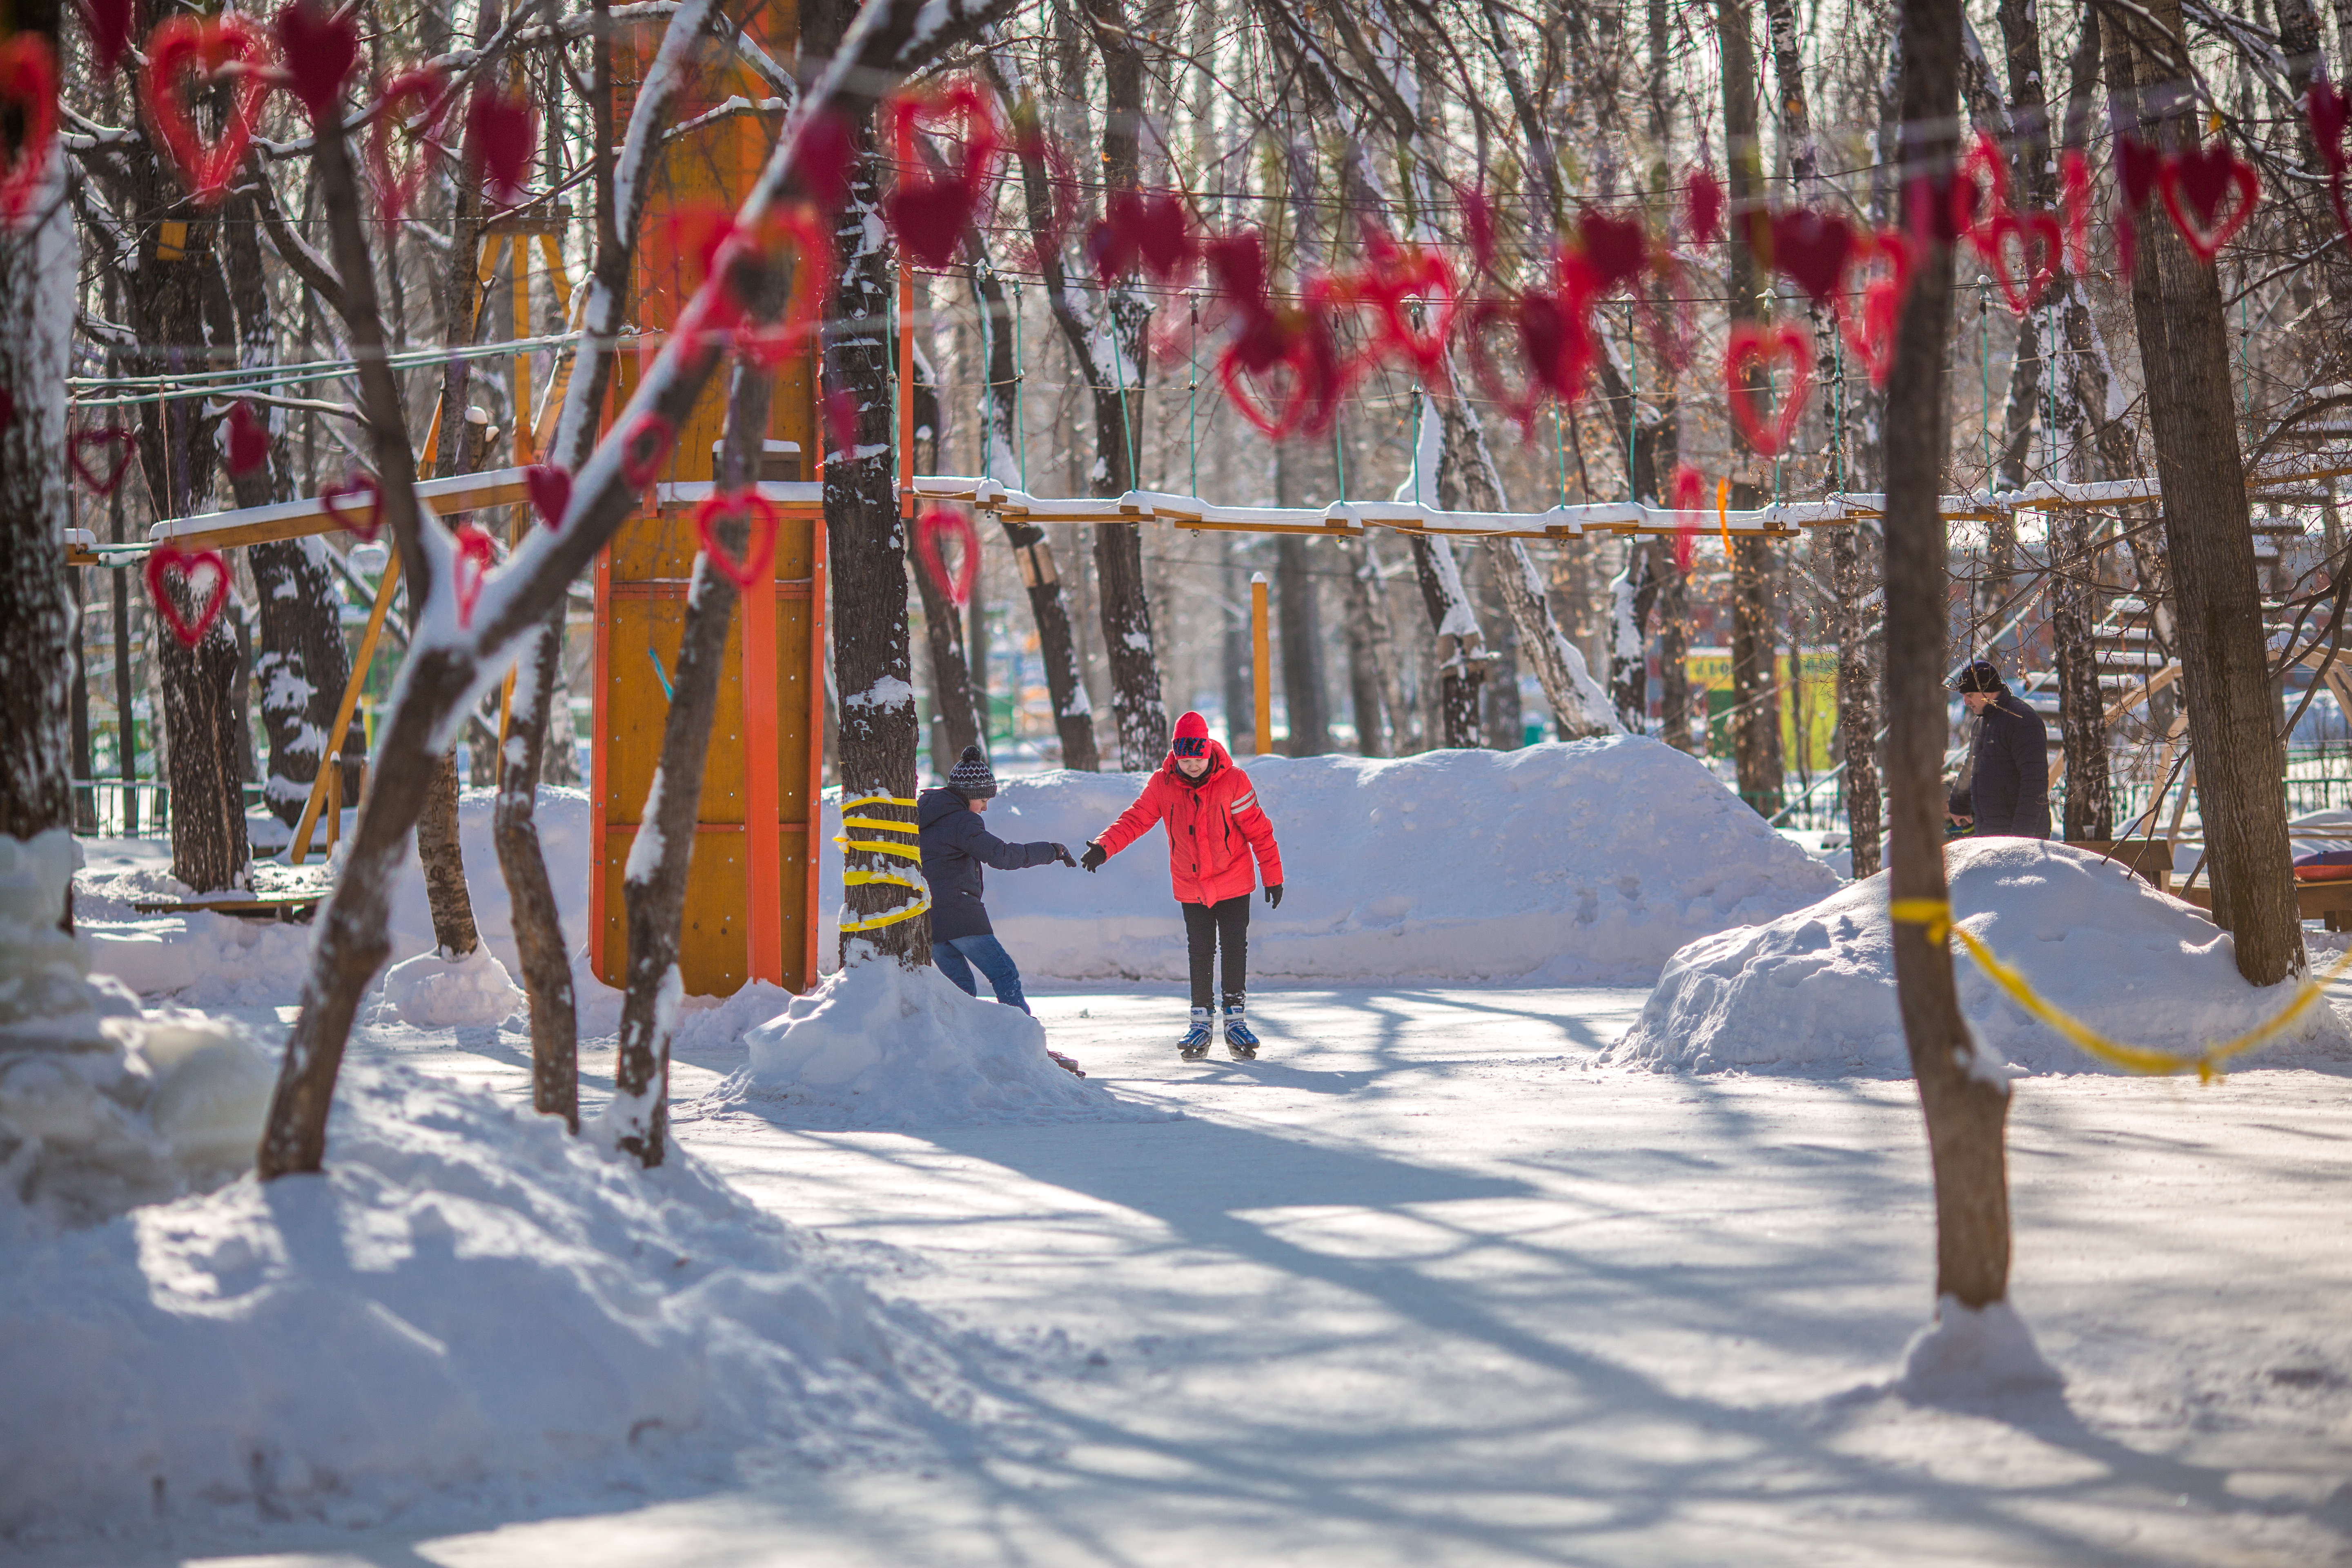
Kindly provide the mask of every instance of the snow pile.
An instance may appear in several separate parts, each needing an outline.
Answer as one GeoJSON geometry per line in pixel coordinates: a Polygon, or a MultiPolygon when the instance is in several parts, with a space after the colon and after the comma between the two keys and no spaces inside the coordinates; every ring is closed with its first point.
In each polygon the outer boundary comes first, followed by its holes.
{"type": "Polygon", "coordinates": [[[383,978],[383,1007],[401,1021],[416,1028],[491,1027],[527,1008],[526,996],[486,943],[462,959],[449,960],[434,952],[392,964],[383,978]]]}
{"type": "Polygon", "coordinates": [[[934,969],[907,971],[888,962],[872,962],[835,973],[745,1037],[750,1064],[697,1108],[705,1113],[752,1098],[776,1106],[780,1120],[803,1127],[907,1128],[1083,1121],[1168,1120],[1181,1113],[1127,1101],[1054,1064],[1047,1055],[1044,1027],[1025,1012],[969,996],[934,969]]]}
{"type": "MultiPolygon", "coordinates": [[[[1837,878],[1766,825],[1695,759],[1648,739],[1622,736],[1509,751],[1441,751],[1388,762],[1341,756],[1242,759],[1280,841],[1286,892],[1278,910],[1254,901],[1249,939],[1254,976],[1379,983],[1401,979],[1517,979],[1556,984],[1650,982],[1676,950],[1699,936],[1795,910],[1835,888],[1837,878]]],[[[1091,876],[1056,867],[987,875],[987,898],[995,930],[1026,974],[1077,979],[1181,980],[1188,973],[1181,923],[1171,895],[1165,832],[1158,828],[1091,876]]],[[[1004,781],[988,813],[989,830],[1010,841],[1061,841],[1076,851],[1137,798],[1141,776],[1058,772],[1004,781]]],[[[840,902],[840,857],[827,855],[820,905],[830,921],[840,902]]],[[[838,805],[828,802],[827,834],[837,832],[838,805]]],[[[834,951],[829,922],[821,951],[834,951]]]]}
{"type": "Polygon", "coordinates": [[[490,1093],[395,1068],[347,1066],[336,1098],[326,1175],[237,1184],[40,1242],[0,1249],[0,1532],[138,1528],[140,1522],[292,1516],[355,1524],[389,1514],[427,1489],[540,1475],[589,1487],[646,1481],[657,1451],[677,1446],[715,1477],[763,1452],[824,1464],[929,1457],[940,1406],[970,1411],[971,1397],[913,1314],[884,1307],[804,1254],[804,1243],[678,1151],[651,1173],[604,1157],[553,1121],[505,1106],[490,1093]]]}
{"type": "Polygon", "coordinates": [[[275,1077],[269,1058],[234,1024],[188,1012],[142,1016],[135,998],[106,979],[89,981],[87,949],[56,924],[75,856],[70,835],[55,829],[28,842],[0,835],[0,1241],[21,1240],[67,1226],[93,1224],[134,1205],[218,1184],[250,1163],[275,1077]]]}
{"type": "MultiPolygon", "coordinates": [[[[1953,908],[1959,921],[2050,1003],[2114,1039],[2185,1056],[2252,1027],[2287,1004],[2293,987],[2252,988],[2236,972],[2232,941],[2196,910],[2097,856],[2056,843],[1992,838],[1956,841],[1946,849],[1953,908]]],[[[1780,919],[1698,940],[1675,955],[1633,1029],[1601,1059],[1674,1069],[1825,1072],[1906,1078],[1911,1073],[1895,990],[1885,873],[1780,919]]],[[[1981,1044],[2027,1072],[2105,1071],[2105,1068],[2008,998],[1965,952],[1954,952],[1962,1010],[1981,1044]]],[[[2331,1008],[2315,1006],[2242,1066],[2352,1059],[2352,1035],[2331,1008]]]]}
{"type": "MultiPolygon", "coordinates": [[[[76,879],[76,923],[91,940],[93,967],[118,977],[136,993],[200,1006],[258,1005],[287,1001],[299,992],[307,970],[311,927],[258,922],[217,914],[153,915],[138,913],[134,902],[185,900],[190,891],[169,875],[169,847],[140,840],[108,840],[94,845],[90,866],[76,879]]],[[[577,952],[588,936],[591,822],[586,794],[579,789],[541,786],[535,817],[567,941],[577,952]]],[[[511,936],[510,904],[493,842],[494,791],[470,788],[460,795],[459,827],[470,900],[482,943],[509,976],[521,967],[511,936]]],[[[394,893],[390,933],[394,961],[436,951],[421,867],[412,843],[394,893]]],[[[299,868],[262,868],[258,879],[268,887],[289,881],[325,887],[339,866],[339,859],[323,864],[313,855],[314,884],[299,868]]],[[[598,987],[591,982],[583,988],[583,1015],[598,987]]],[[[582,982],[590,981],[584,963],[574,966],[582,982]]]]}
{"type": "Polygon", "coordinates": [[[2055,1389],[2064,1379],[2042,1356],[2027,1325],[2008,1300],[1994,1301],[1980,1310],[1969,1309],[1954,1297],[1940,1298],[1936,1321],[1915,1337],[1906,1352],[1906,1367],[1892,1390],[1920,1403],[1940,1403],[2034,1389],[2055,1389]]]}

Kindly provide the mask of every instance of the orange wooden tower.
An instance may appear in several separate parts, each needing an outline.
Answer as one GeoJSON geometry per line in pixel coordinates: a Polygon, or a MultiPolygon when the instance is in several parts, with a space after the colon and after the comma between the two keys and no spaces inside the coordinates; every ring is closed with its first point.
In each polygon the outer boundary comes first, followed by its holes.
{"type": "MultiPolygon", "coordinates": [[[[761,486],[783,514],[767,577],[743,594],[730,635],[698,815],[680,949],[683,987],[688,994],[730,994],[752,979],[804,991],[815,984],[817,966],[817,824],[821,822],[824,545],[820,493],[803,460],[817,450],[814,351],[779,368],[761,486]]],[[[710,491],[730,377],[715,375],[677,438],[669,467],[596,564],[591,947],[594,972],[609,984],[622,984],[627,958],[623,874],[660,750],[698,537],[692,510],[710,491]]],[[[769,153],[773,126],[758,116],[720,118],[667,146],[637,243],[634,325],[646,334],[669,327],[687,293],[677,268],[672,214],[739,205],[769,153]]],[[[713,41],[695,98],[713,103],[737,93],[757,102],[772,90],[713,41]]],[[[748,30],[775,60],[792,58],[797,22],[793,0],[775,0],[753,12],[748,30]]],[[[637,36],[642,53],[615,48],[615,119],[625,124],[640,68],[659,40],[658,24],[637,36]]],[[[625,355],[605,415],[623,405],[636,385],[638,361],[625,355]]]]}

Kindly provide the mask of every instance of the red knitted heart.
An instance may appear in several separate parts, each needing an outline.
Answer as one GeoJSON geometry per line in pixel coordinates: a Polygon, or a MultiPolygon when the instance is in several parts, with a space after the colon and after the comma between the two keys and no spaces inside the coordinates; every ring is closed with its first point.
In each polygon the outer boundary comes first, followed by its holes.
{"type": "Polygon", "coordinates": [[[1990,132],[1979,129],[1960,165],[1961,174],[1986,193],[1984,218],[1989,219],[2009,208],[2009,164],[1990,132]]]}
{"type": "Polygon", "coordinates": [[[1840,290],[1857,240],[1852,226],[1842,216],[1798,207],[1773,215],[1771,221],[1771,265],[1775,270],[1791,279],[1815,305],[1827,304],[1840,290]]]}
{"type": "Polygon", "coordinates": [[[210,205],[221,200],[244,161],[269,89],[267,43],[255,25],[236,13],[212,17],[175,15],[157,26],[148,37],[147,68],[142,83],[142,100],[151,123],[198,205],[210,205]],[[235,78],[230,110],[216,139],[205,142],[195,125],[188,95],[182,93],[182,76],[194,77],[196,90],[223,77],[235,78]]]}
{"type": "Polygon", "coordinates": [[[167,539],[157,544],[149,555],[144,571],[145,580],[158,615],[184,647],[194,648],[224,608],[229,587],[229,575],[224,558],[217,550],[184,551],[175,542],[167,539]],[[199,597],[199,608],[192,620],[183,615],[175,595],[167,591],[170,578],[176,574],[192,595],[199,597]],[[199,595],[194,581],[200,572],[211,574],[210,587],[199,595]]]}
{"type": "Polygon", "coordinates": [[[752,489],[724,493],[714,490],[698,507],[695,517],[703,551],[714,567],[741,590],[750,590],[768,569],[776,549],[780,515],[773,503],[752,489]],[[719,522],[740,517],[745,521],[748,530],[746,546],[740,558],[730,553],[715,531],[719,522]]]}
{"type": "Polygon", "coordinates": [[[111,495],[123,480],[135,447],[135,437],[130,429],[120,425],[77,432],[68,442],[69,464],[85,484],[101,499],[111,495]],[[84,451],[110,447],[115,450],[111,464],[97,471],[85,459],[84,451]]]}
{"type": "Polygon", "coordinates": [[[1304,424],[1314,392],[1312,374],[1306,363],[1306,345],[1294,326],[1245,333],[1228,343],[1217,362],[1216,372],[1224,395],[1244,417],[1269,439],[1281,440],[1304,424]],[[1279,348],[1272,359],[1264,358],[1263,343],[1270,337],[1278,337],[1279,348]]]}
{"type": "Polygon", "coordinates": [[[793,268],[793,290],[778,321],[760,323],[746,318],[737,322],[736,342],[740,351],[761,369],[774,369],[814,339],[823,322],[825,305],[830,296],[833,247],[828,224],[810,204],[795,203],[763,216],[755,247],[770,265],[779,265],[789,252],[793,268]]]}
{"type": "Polygon", "coordinates": [[[1589,208],[1579,218],[1578,239],[1583,257],[1593,271],[1596,294],[1605,295],[1638,279],[1647,265],[1649,247],[1647,234],[1639,215],[1613,216],[1589,208]]]}
{"type": "Polygon", "coordinates": [[[632,490],[643,490],[653,484],[668,458],[676,435],[675,426],[662,415],[649,411],[640,416],[628,432],[622,452],[623,474],[632,490]]]}
{"type": "Polygon", "coordinates": [[[551,531],[560,529],[567,511],[572,487],[571,474],[562,468],[546,464],[533,464],[525,468],[525,486],[530,500],[543,526],[551,531]]]}
{"type": "Polygon", "coordinates": [[[497,563],[497,547],[490,536],[470,522],[458,530],[454,538],[455,550],[452,561],[452,587],[460,629],[468,629],[488,574],[497,563]]]}
{"type": "Polygon", "coordinates": [[[472,93],[467,115],[466,163],[481,179],[484,188],[499,202],[513,205],[525,194],[525,184],[539,145],[537,112],[526,98],[496,93],[481,84],[472,93]]]}
{"type": "Polygon", "coordinates": [[[992,177],[1001,138],[991,99],[970,80],[961,80],[932,91],[895,93],[888,104],[899,169],[898,183],[884,202],[885,217],[908,255],[919,265],[938,270],[952,263],[992,177]],[[961,128],[961,159],[936,175],[922,172],[915,143],[919,130],[961,128]]]}
{"type": "Polygon", "coordinates": [[[1572,281],[1559,293],[1529,292],[1522,297],[1517,314],[1519,342],[1534,383],[1564,405],[1573,404],[1581,395],[1584,382],[1596,355],[1584,290],[1572,281]]]}
{"type": "Polygon", "coordinates": [[[274,23],[286,83],[316,122],[322,120],[336,108],[342,86],[358,59],[359,31],[355,16],[304,0],[296,0],[277,12],[274,23]]]}
{"type": "Polygon", "coordinates": [[[1672,504],[1678,515],[1673,550],[1676,571],[1687,573],[1695,558],[1696,538],[1706,503],[1706,492],[1703,476],[1691,464],[1678,464],[1673,478],[1672,504]]]}
{"type": "Polygon", "coordinates": [[[375,540],[383,521],[382,486],[374,475],[356,470],[320,491],[320,503],[337,526],[369,542],[375,540]],[[344,503],[356,497],[366,496],[368,503],[363,519],[358,508],[349,507],[344,503]]]}
{"type": "Polygon", "coordinates": [[[1790,323],[1770,328],[1749,321],[1734,323],[1728,335],[1723,365],[1730,416],[1756,454],[1769,458],[1781,454],[1792,436],[1810,394],[1811,342],[1807,332],[1790,323]],[[1765,422],[1747,379],[1753,369],[1764,370],[1768,380],[1775,362],[1786,363],[1790,383],[1770,424],[1765,422]]]}
{"type": "Polygon", "coordinates": [[[1164,285],[1177,282],[1189,276],[1200,255],[1200,247],[1184,198],[1171,190],[1142,195],[1132,216],[1133,239],[1148,276],[1164,285]]]}
{"type": "Polygon", "coordinates": [[[1722,221],[1727,198],[1724,185],[1709,168],[1701,167],[1692,170],[1685,181],[1685,213],[1688,237],[1694,244],[1712,244],[1720,237],[1722,221]]]}
{"type": "Polygon", "coordinates": [[[2158,173],[2158,188],[2172,222],[2191,251],[2210,265],[2221,248],[2249,223],[2261,199],[2261,182],[2252,165],[2238,158],[2226,142],[2218,140],[2202,148],[2192,146],[2179,150],[2162,163],[2158,173]],[[2234,187],[2236,205],[2225,208],[2224,198],[2234,187]]]}
{"type": "Polygon", "coordinates": [[[377,189],[380,216],[387,231],[394,228],[413,205],[439,148],[442,123],[446,118],[446,77],[436,68],[426,67],[398,74],[380,88],[378,112],[370,128],[369,154],[377,189]],[[394,134],[404,130],[417,152],[404,164],[395,163],[393,154],[394,134]]]}
{"type": "Polygon", "coordinates": [[[13,104],[23,117],[16,152],[0,175],[0,217],[13,226],[24,219],[47,181],[58,129],[58,90],[54,53],[48,40],[37,32],[19,31],[0,44],[0,113],[13,104]]]}
{"type": "Polygon", "coordinates": [[[1993,274],[2010,309],[2021,319],[2033,309],[2058,277],[2063,247],[2063,232],[2058,218],[2045,211],[2021,215],[2001,209],[1973,231],[1969,237],[1993,274]],[[2010,265],[2009,246],[2015,243],[2025,275],[2021,282],[2010,265]]]}
{"type": "Polygon", "coordinates": [[[2061,221],[2064,233],[2068,265],[2077,278],[2089,276],[2088,231],[2093,200],[2091,171],[2088,159],[2082,150],[2069,147],[2062,157],[2061,221]]]}
{"type": "Polygon", "coordinates": [[[1345,280],[1339,291],[1343,298],[1370,304],[1379,315],[1379,337],[1362,359],[1367,367],[1393,349],[1412,363],[1425,382],[1442,385],[1444,381],[1444,350],[1457,310],[1456,289],[1451,268],[1440,253],[1399,245],[1381,235],[1371,248],[1366,265],[1345,280]],[[1420,303],[1422,321],[1417,328],[1412,321],[1414,302],[1420,303]]]}
{"type": "Polygon", "coordinates": [[[228,416],[227,465],[232,477],[247,474],[268,460],[271,437],[266,424],[256,415],[250,403],[241,400],[232,405],[228,416]]]}
{"type": "Polygon", "coordinates": [[[128,47],[133,31],[135,0],[79,0],[90,37],[95,63],[100,76],[110,75],[128,47]]]}
{"type": "Polygon", "coordinates": [[[918,522],[916,539],[919,559],[934,582],[960,609],[968,604],[980,565],[981,540],[970,518],[954,509],[936,508],[924,511],[918,522]],[[953,579],[946,574],[937,540],[942,532],[956,535],[961,546],[953,579]]]}
{"type": "Polygon", "coordinates": [[[1484,275],[1492,271],[1496,251],[1496,240],[1494,208],[1482,185],[1475,187],[1457,187],[1457,196],[1463,215],[1464,237],[1470,247],[1474,264],[1478,273],[1484,275]]]}
{"type": "Polygon", "coordinates": [[[2134,219],[2151,199],[2159,182],[2164,157],[2157,149],[2127,135],[2116,139],[2115,169],[2123,199],[2115,211],[2118,257],[2122,270],[2128,275],[2135,268],[2137,234],[2134,219]]]}

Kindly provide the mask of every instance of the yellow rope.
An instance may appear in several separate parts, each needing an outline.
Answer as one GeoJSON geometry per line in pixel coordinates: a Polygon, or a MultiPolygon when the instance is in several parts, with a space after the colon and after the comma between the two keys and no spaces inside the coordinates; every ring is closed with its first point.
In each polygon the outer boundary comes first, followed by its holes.
{"type": "Polygon", "coordinates": [[[919,864],[920,855],[910,851],[904,845],[884,841],[853,839],[837,836],[832,841],[847,847],[882,854],[919,864]]]}
{"type": "Polygon", "coordinates": [[[884,819],[859,816],[845,816],[842,820],[842,826],[866,828],[913,835],[920,834],[919,826],[884,819]]]}
{"type": "MultiPolygon", "coordinates": [[[[908,878],[895,871],[845,868],[845,886],[885,884],[911,889],[919,895],[912,903],[868,918],[841,921],[839,929],[845,932],[870,931],[898,923],[926,912],[932,907],[927,884],[919,878],[908,878]]],[[[841,804],[843,826],[912,835],[920,832],[916,825],[846,815],[854,808],[873,804],[914,808],[919,803],[913,799],[877,795],[845,799],[841,804]]],[[[849,849],[857,849],[919,865],[921,857],[902,844],[836,836],[833,841],[849,849]]]]}
{"type": "Polygon", "coordinates": [[[855,807],[876,804],[888,805],[913,808],[919,805],[918,800],[878,795],[845,799],[841,804],[841,809],[845,813],[855,807]]]}
{"type": "Polygon", "coordinates": [[[1928,941],[1937,943],[1956,936],[1969,954],[2004,993],[2086,1053],[2130,1072],[2163,1076],[2194,1068],[2204,1083],[2218,1076],[2221,1063],[2264,1043],[2309,1009],[2352,961],[2350,947],[2322,973],[2306,978],[2284,1009],[2266,1021],[2192,1058],[2128,1045],[2105,1037],[2042,998],[2018,970],[2000,961],[1977,937],[1953,922],[1948,900],[1913,899],[1891,900],[1888,910],[1894,922],[1924,926],[1928,941]]]}

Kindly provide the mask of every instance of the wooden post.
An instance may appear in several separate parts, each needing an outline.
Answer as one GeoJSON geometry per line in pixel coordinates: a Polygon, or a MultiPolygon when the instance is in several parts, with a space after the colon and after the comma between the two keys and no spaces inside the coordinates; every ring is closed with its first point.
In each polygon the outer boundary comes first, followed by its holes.
{"type": "Polygon", "coordinates": [[[298,824],[289,856],[290,864],[299,865],[305,860],[329,785],[330,773],[338,771],[342,743],[363,688],[375,647],[400,575],[400,555],[396,550],[390,553],[347,683],[302,815],[298,824]]]}
{"type": "Polygon", "coordinates": [[[340,841],[340,832],[342,804],[341,783],[341,767],[337,758],[331,756],[324,761],[321,770],[327,778],[327,836],[326,851],[331,857],[340,841]]]}
{"type": "Polygon", "coordinates": [[[1268,583],[1264,572],[1252,573],[1251,594],[1254,707],[1255,710],[1254,750],[1257,755],[1272,755],[1268,583]]]}

